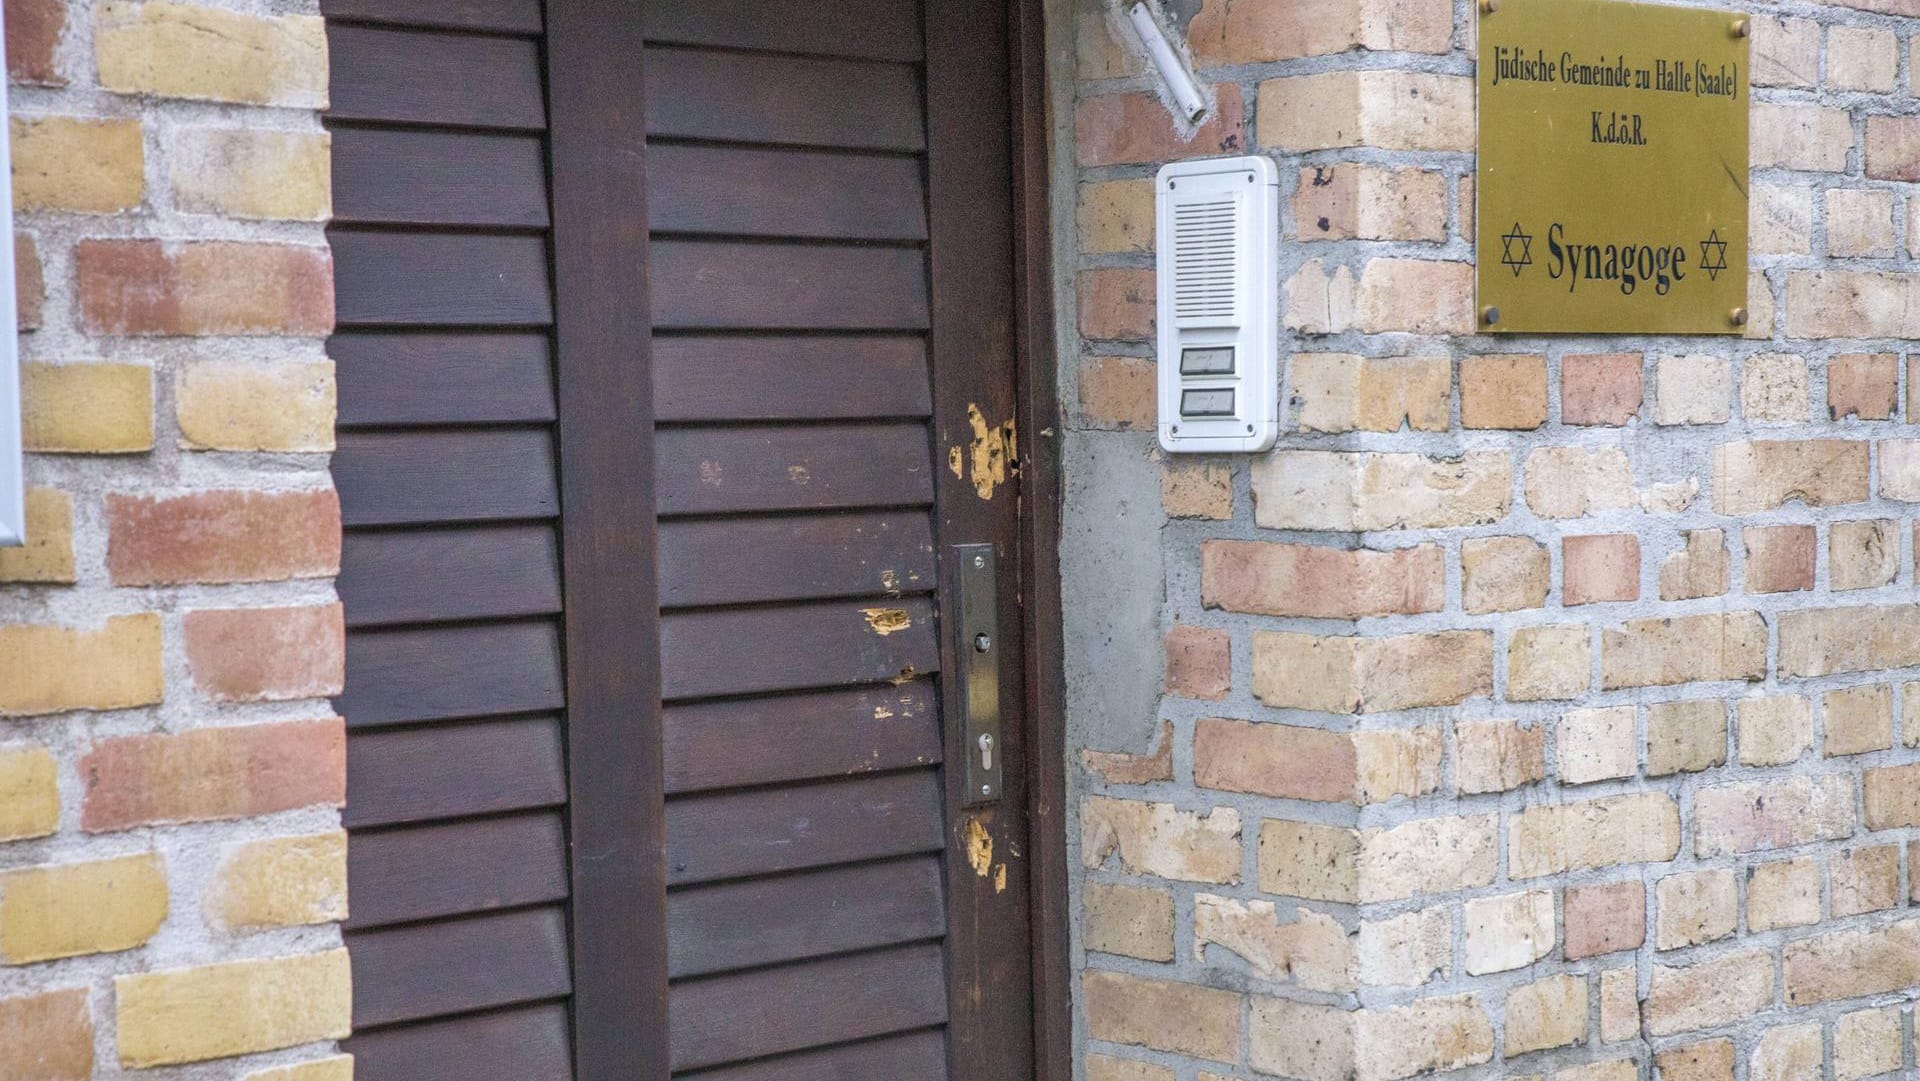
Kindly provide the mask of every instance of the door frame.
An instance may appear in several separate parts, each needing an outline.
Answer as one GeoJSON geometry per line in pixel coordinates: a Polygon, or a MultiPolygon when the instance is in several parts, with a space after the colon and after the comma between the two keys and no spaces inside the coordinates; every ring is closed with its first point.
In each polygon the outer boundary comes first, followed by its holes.
{"type": "MultiPolygon", "coordinates": [[[[643,32],[631,0],[569,0],[545,5],[550,155],[567,167],[552,169],[556,368],[559,416],[566,657],[575,1074],[578,1081],[665,1080],[669,1075],[664,807],[655,539],[643,32]]],[[[1050,206],[1050,147],[1043,0],[1009,0],[1007,34],[1013,180],[1017,430],[1024,431],[1018,534],[1025,683],[1034,1076],[1040,1081],[1069,1081],[1071,1069],[1063,656],[1058,567],[1061,491],[1050,206]]]]}
{"type": "Polygon", "coordinates": [[[1047,71],[1045,0],[1012,0],[1009,6],[1009,75],[1012,82],[1017,360],[1017,424],[1031,436],[1023,442],[1028,456],[1022,463],[1021,565],[1029,572],[1022,583],[1028,730],[1028,793],[1035,1081],[1071,1081],[1072,1063],[1064,659],[1059,558],[1063,484],[1054,301],[1050,87],[1047,71]]]}

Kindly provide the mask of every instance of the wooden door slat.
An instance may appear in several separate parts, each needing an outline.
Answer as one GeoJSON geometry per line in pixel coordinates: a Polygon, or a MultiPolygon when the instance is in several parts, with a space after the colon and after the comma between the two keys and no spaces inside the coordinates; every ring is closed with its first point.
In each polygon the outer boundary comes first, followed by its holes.
{"type": "Polygon", "coordinates": [[[668,903],[670,973],[675,979],[940,938],[944,931],[943,885],[938,857],[926,857],[724,884],[670,893],[668,903]]]}
{"type": "Polygon", "coordinates": [[[565,911],[556,906],[355,933],[348,940],[354,987],[353,1025],[358,1030],[397,1022],[557,998],[570,992],[565,911]]]}
{"type": "Polygon", "coordinates": [[[931,601],[920,596],[863,603],[858,601],[783,606],[775,608],[685,612],[666,614],[661,621],[662,695],[667,700],[847,686],[906,680],[936,671],[940,662],[931,601]]]}
{"type": "Polygon", "coordinates": [[[393,531],[347,531],[337,588],[344,605],[347,625],[352,628],[420,622],[547,615],[561,610],[558,540],[551,524],[513,524],[393,531]]]}
{"type": "MultiPolygon", "coordinates": [[[[356,732],[347,744],[348,796],[342,819],[352,829],[560,806],[567,798],[561,719],[547,716],[356,732]]],[[[358,903],[370,895],[361,890],[353,895],[358,903]]]]}
{"type": "Polygon", "coordinates": [[[349,943],[355,979],[356,1074],[365,1081],[571,1081],[576,1059],[566,901],[571,893],[563,824],[569,798],[559,562],[555,371],[544,45],[541,0],[322,0],[331,59],[333,219],[327,230],[334,257],[338,330],[327,345],[336,363],[339,438],[333,468],[348,528],[338,585],[348,616],[347,687],[334,706],[351,721],[348,739],[349,943]]]}
{"type": "Polygon", "coordinates": [[[644,7],[644,31],[648,41],[866,58],[908,62],[920,60],[923,50],[918,5],[910,0],[844,0],[825,6],[807,0],[702,0],[698,3],[656,3],[644,7]]]}
{"type": "Polygon", "coordinates": [[[658,240],[652,244],[652,317],[656,328],[752,330],[924,330],[928,324],[925,256],[918,249],[905,247],[865,247],[744,241],[658,240]]]}
{"type": "Polygon", "coordinates": [[[350,728],[453,718],[477,718],[514,713],[552,711],[564,706],[559,633],[555,622],[541,620],[498,624],[356,631],[347,637],[345,692],[333,701],[350,728]]]}
{"type": "Polygon", "coordinates": [[[667,802],[666,830],[669,883],[680,885],[892,857],[939,850],[943,842],[941,795],[934,770],[913,771],[809,785],[676,798],[667,802]]]}
{"type": "Polygon", "coordinates": [[[678,607],[921,593],[936,588],[936,573],[930,522],[926,513],[909,511],[752,519],[684,520],[661,523],[659,541],[663,607],[678,607]]]}
{"type": "Polygon", "coordinates": [[[331,119],[523,130],[543,130],[546,121],[539,43],[523,39],[342,25],[329,27],[331,119]]]}
{"type": "Polygon", "coordinates": [[[946,1040],[938,1028],[879,1039],[773,1057],[699,1073],[697,1081],[846,1081],[850,1079],[884,1079],[888,1081],[944,1081],[948,1078],[946,1040]]]}
{"type": "Polygon", "coordinates": [[[343,326],[544,326],[553,322],[546,239],[535,235],[363,231],[347,227],[328,231],[335,264],[337,320],[343,326]]]}
{"type": "Polygon", "coordinates": [[[917,423],[835,425],[831,427],[783,427],[662,429],[655,438],[659,513],[669,515],[925,505],[934,491],[926,428],[917,423]]]}
{"type": "Polygon", "coordinates": [[[669,1002],[674,1070],[683,1070],[915,1029],[941,1023],[946,1017],[945,973],[939,945],[925,944],[675,984],[669,1002]]]}
{"type": "Polygon", "coordinates": [[[558,511],[556,461],[552,437],[545,429],[457,429],[421,431],[348,432],[339,434],[331,466],[341,497],[343,523],[349,527],[552,518],[558,511]]]}
{"type": "Polygon", "coordinates": [[[367,330],[338,332],[328,342],[328,353],[336,362],[340,426],[512,423],[551,423],[556,417],[550,337],[540,332],[505,332],[423,333],[367,330]]]}
{"type": "Polygon", "coordinates": [[[917,151],[926,146],[919,72],[911,65],[662,47],[648,49],[645,96],[649,139],[676,138],[816,147],[917,151]]]}
{"type": "Polygon", "coordinates": [[[536,135],[358,127],[350,124],[335,124],[332,133],[333,222],[340,225],[367,224],[435,226],[455,225],[539,228],[549,223],[544,142],[536,135]]]}
{"type": "Polygon", "coordinates": [[[823,336],[782,338],[758,336],[677,336],[659,338],[654,344],[655,409],[660,421],[749,421],[926,417],[931,407],[925,343],[919,336],[823,336]]]}
{"type": "Polygon", "coordinates": [[[429,1081],[569,1081],[573,1077],[568,1017],[564,1005],[552,1004],[498,1011],[356,1034],[343,1043],[343,1050],[353,1053],[356,1075],[363,1078],[429,1081]]]}
{"type": "Polygon", "coordinates": [[[654,232],[813,239],[920,241],[927,237],[922,163],[911,157],[789,150],[666,144],[649,150],[649,223],[654,232]]]}
{"type": "Polygon", "coordinates": [[[941,731],[932,686],[926,679],[900,686],[673,705],[664,713],[664,749],[668,794],[852,775],[939,763],[942,755],[941,731]]]}
{"type": "Polygon", "coordinates": [[[564,900],[567,895],[564,830],[558,813],[543,812],[383,830],[357,835],[349,848],[349,884],[361,901],[352,906],[348,929],[359,930],[410,921],[470,914],[564,900]]]}
{"type": "Polygon", "coordinates": [[[329,20],[343,20],[426,28],[439,28],[538,35],[542,26],[539,0],[440,0],[432,4],[423,4],[415,0],[321,0],[321,12],[329,20]]]}

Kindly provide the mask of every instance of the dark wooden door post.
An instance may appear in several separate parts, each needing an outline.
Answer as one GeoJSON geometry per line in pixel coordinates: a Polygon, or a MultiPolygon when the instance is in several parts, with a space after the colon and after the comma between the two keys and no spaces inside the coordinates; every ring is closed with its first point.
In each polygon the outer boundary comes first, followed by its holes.
{"type": "Polygon", "coordinates": [[[578,1081],[666,1080],[669,1071],[662,750],[646,169],[644,50],[638,9],[622,0],[567,0],[548,7],[547,76],[551,121],[556,353],[559,413],[568,699],[575,1061],[578,1081]]]}

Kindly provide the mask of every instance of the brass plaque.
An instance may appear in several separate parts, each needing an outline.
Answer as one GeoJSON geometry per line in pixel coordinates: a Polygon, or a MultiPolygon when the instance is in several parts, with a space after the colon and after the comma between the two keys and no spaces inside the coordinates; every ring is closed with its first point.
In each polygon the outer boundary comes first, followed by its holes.
{"type": "Polygon", "coordinates": [[[1748,238],[1748,22],[1740,13],[1599,0],[1497,0],[1478,4],[1477,283],[1480,327],[1491,332],[1738,334],[1746,319],[1748,238]]]}

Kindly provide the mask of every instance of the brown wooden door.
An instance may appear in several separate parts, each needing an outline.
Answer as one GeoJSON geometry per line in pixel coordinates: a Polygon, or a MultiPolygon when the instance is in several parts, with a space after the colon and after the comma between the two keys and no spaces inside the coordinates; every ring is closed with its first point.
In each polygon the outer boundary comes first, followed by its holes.
{"type": "Polygon", "coordinates": [[[346,1],[328,4],[331,64],[337,331],[330,344],[341,396],[334,472],[347,528],[339,587],[348,619],[348,688],[335,704],[348,724],[350,910],[346,936],[354,967],[357,1072],[367,1079],[507,1081],[568,1076],[570,1048],[566,739],[549,198],[540,16],[536,3],[421,5],[346,1]]]}
{"type": "Polygon", "coordinates": [[[997,6],[887,0],[835,5],[659,2],[646,4],[648,165],[665,762],[672,1060],[677,1072],[795,1054],[722,1072],[726,1078],[936,1077],[1019,1078],[1030,1070],[1022,787],[1016,782],[998,807],[963,811],[959,707],[952,699],[951,545],[985,541],[1001,546],[1005,731],[1021,732],[1015,543],[1013,279],[1009,118],[997,6]]]}
{"type": "Polygon", "coordinates": [[[1005,12],[997,3],[751,0],[539,6],[529,0],[328,0],[333,71],[341,433],[335,470],[350,531],[340,589],[349,614],[349,807],[358,1072],[363,1081],[450,1078],[1017,1079],[1033,1073],[1017,450],[1011,132],[1005,12]],[[966,808],[954,672],[953,545],[987,542],[998,552],[1002,798],[966,808]]]}

